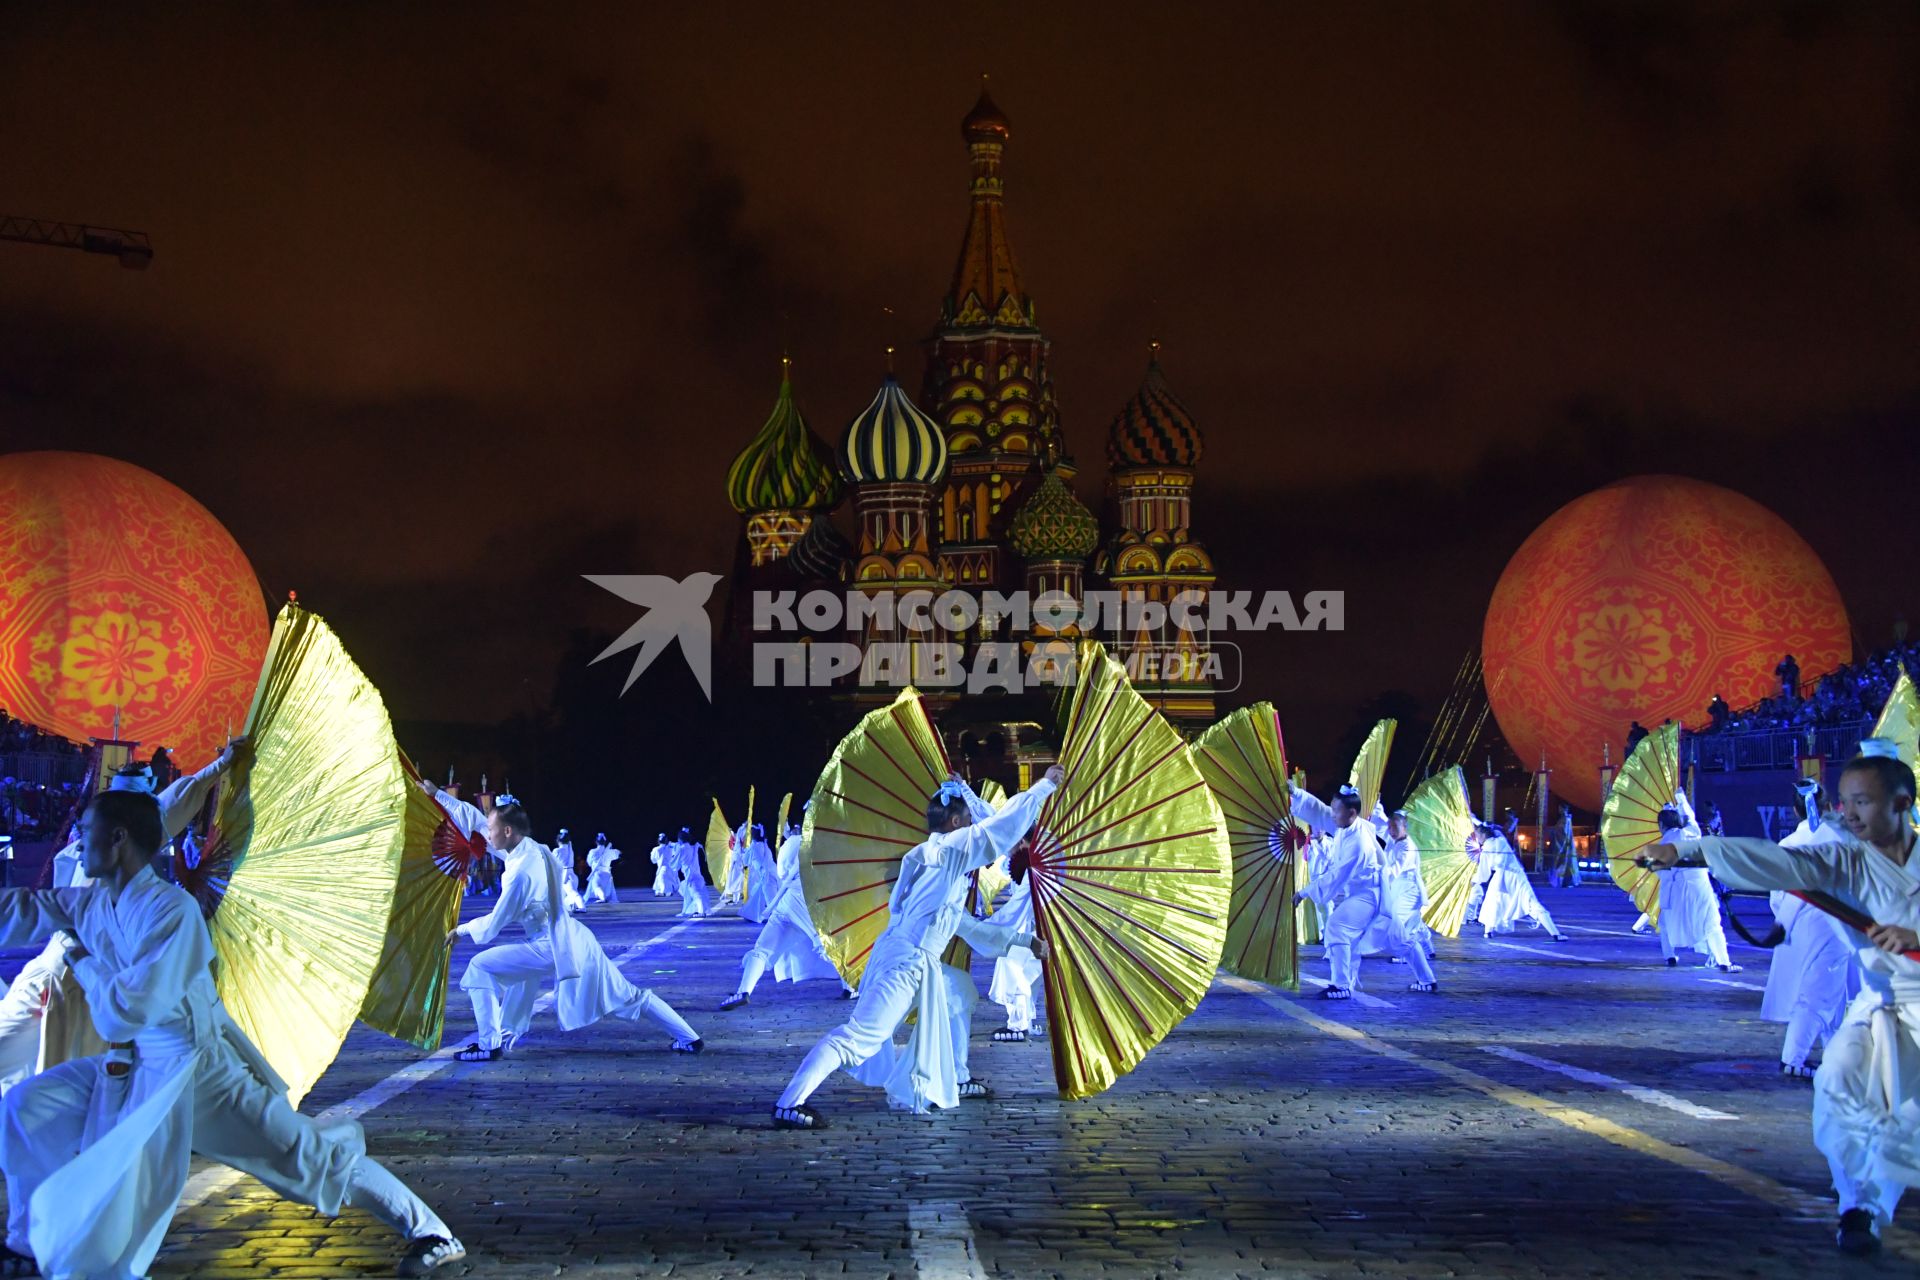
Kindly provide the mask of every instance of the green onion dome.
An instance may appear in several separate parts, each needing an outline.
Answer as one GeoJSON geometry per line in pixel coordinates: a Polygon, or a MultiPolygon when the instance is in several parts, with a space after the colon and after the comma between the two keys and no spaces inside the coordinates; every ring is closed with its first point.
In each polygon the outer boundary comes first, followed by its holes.
{"type": "Polygon", "coordinates": [[[734,508],[742,514],[795,509],[828,510],[840,500],[842,489],[828,447],[812,433],[795,403],[790,376],[790,362],[783,359],[783,375],[775,406],[765,424],[731,464],[727,480],[728,497],[734,508]]]}
{"type": "Polygon", "coordinates": [[[1010,526],[1010,542],[1014,550],[1027,562],[1053,560],[1083,560],[1093,552],[1099,541],[1098,521],[1077,498],[1056,470],[1049,470],[1041,483],[1014,516],[1010,526]]]}

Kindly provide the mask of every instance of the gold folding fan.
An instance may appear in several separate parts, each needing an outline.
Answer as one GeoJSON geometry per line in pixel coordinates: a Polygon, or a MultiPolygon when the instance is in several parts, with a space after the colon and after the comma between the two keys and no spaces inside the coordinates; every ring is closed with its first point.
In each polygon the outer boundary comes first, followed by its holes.
{"type": "Polygon", "coordinates": [[[926,802],[950,773],[945,751],[916,690],[908,688],[888,706],[869,712],[836,748],[817,782],[803,823],[802,884],[809,911],[832,962],[848,985],[857,986],[873,945],[888,921],[889,900],[903,856],[926,839],[926,802]]]}
{"type": "Polygon", "coordinates": [[[1131,687],[1120,664],[1089,639],[1079,649],[1078,679],[1067,705],[1060,756],[1066,783],[1044,805],[1029,864],[1037,932],[1053,948],[1043,967],[1056,1081],[1062,1097],[1077,1098],[1099,1093],[1128,1071],[1199,1003],[1219,966],[1232,896],[1233,862],[1222,812],[1181,735],[1131,687]]]}
{"type": "Polygon", "coordinates": [[[1298,990],[1298,920],[1293,895],[1303,883],[1299,856],[1306,844],[1305,835],[1294,821],[1282,735],[1277,713],[1270,703],[1261,702],[1239,710],[1211,727],[1194,742],[1193,757],[1222,811],[1233,861],[1232,898],[1221,965],[1241,977],[1298,990]]]}
{"type": "Polygon", "coordinates": [[[1418,853],[1421,877],[1427,897],[1423,918],[1430,930],[1448,937],[1457,937],[1463,925],[1465,910],[1472,888],[1476,863],[1469,850],[1474,847],[1476,826],[1463,769],[1457,765],[1425,779],[1414,790],[1404,806],[1409,842],[1418,853]]]}
{"type": "Polygon", "coordinates": [[[1662,808],[1674,802],[1679,784],[1678,749],[1680,728],[1672,720],[1642,738],[1622,767],[1605,802],[1600,830],[1612,880],[1630,895],[1638,909],[1658,924],[1659,884],[1655,871],[1635,864],[1635,859],[1663,835],[1657,819],[1662,808]]]}
{"type": "Polygon", "coordinates": [[[190,886],[210,916],[209,926],[218,957],[217,988],[228,1012],[288,1084],[290,1101],[296,1106],[332,1060],[358,1013],[384,955],[396,883],[409,830],[410,788],[382,699],[322,619],[288,603],[277,618],[244,732],[250,741],[221,796],[215,834],[190,886]]]}
{"type": "Polygon", "coordinates": [[[1388,718],[1378,721],[1363,743],[1350,772],[1349,784],[1360,792],[1360,814],[1363,820],[1369,818],[1380,798],[1382,783],[1397,725],[1396,719],[1388,718]]]}

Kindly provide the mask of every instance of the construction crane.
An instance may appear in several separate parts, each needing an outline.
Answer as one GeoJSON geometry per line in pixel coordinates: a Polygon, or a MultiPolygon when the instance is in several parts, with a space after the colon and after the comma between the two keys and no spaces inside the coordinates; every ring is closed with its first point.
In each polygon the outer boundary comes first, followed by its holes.
{"type": "Polygon", "coordinates": [[[123,269],[145,269],[154,257],[150,238],[143,232],[0,214],[0,240],[37,244],[117,257],[123,269]]]}

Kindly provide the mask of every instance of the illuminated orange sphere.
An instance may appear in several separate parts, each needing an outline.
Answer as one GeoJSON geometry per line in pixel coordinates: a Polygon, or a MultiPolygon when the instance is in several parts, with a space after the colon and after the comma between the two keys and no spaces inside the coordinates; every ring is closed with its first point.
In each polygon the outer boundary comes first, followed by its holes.
{"type": "Polygon", "coordinates": [[[40,728],[78,740],[112,736],[118,708],[121,738],[141,741],[144,752],[166,745],[187,768],[206,762],[220,749],[229,726],[239,733],[257,682],[269,631],[262,591],[247,559],[226,529],[201,505],[175,486],[132,464],[96,455],[50,451],[0,455],[0,707],[40,728]]]}
{"type": "Polygon", "coordinates": [[[1496,585],[1484,623],[1483,652],[1487,693],[1501,730],[1522,761],[1534,765],[1545,752],[1554,792],[1584,808],[1598,810],[1603,742],[1617,766],[1631,721],[1652,729],[1670,717],[1698,729],[1716,693],[1737,709],[1778,690],[1775,666],[1790,652],[1807,678],[1824,673],[1851,657],[1849,619],[1831,577],[1809,546],[1779,517],[1746,497],[1711,484],[1674,476],[1640,476],[1618,482],[1570,502],[1545,521],[1517,550],[1496,585]]]}

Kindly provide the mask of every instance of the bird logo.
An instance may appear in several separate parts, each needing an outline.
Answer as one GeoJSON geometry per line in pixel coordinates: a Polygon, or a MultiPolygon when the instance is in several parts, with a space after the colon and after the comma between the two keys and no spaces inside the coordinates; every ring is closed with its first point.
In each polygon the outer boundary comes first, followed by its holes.
{"type": "Polygon", "coordinates": [[[639,647],[621,693],[625,694],[668,644],[677,638],[685,660],[706,697],[711,702],[712,630],[706,605],[722,576],[709,572],[695,572],[681,581],[662,575],[583,575],[588,581],[645,610],[642,616],[593,660],[592,664],[631,648],[639,647]]]}

